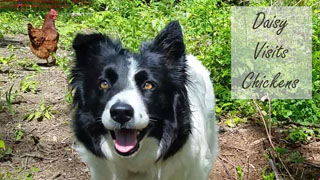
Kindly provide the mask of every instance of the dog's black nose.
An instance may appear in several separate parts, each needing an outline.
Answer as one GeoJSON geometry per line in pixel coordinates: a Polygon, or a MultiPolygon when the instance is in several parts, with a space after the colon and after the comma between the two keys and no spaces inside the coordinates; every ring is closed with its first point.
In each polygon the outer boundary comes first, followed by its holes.
{"type": "Polygon", "coordinates": [[[113,120],[114,120],[122,124],[126,123],[127,122],[133,118],[134,113],[134,109],[129,104],[121,103],[117,103],[113,105],[112,106],[110,110],[110,114],[113,120]]]}

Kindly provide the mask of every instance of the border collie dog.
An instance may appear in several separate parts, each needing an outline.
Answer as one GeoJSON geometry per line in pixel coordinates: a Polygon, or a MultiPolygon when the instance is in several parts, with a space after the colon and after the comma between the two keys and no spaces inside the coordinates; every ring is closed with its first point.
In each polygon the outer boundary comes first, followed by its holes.
{"type": "Polygon", "coordinates": [[[194,56],[186,55],[182,31],[178,21],[173,21],[166,26],[155,39],[147,43],[142,43],[139,53],[133,53],[126,49],[122,48],[121,44],[102,34],[92,34],[88,35],[78,34],[74,40],[73,45],[76,55],[75,64],[72,70],[72,79],[71,86],[75,89],[74,100],[75,111],[73,119],[74,134],[77,140],[76,148],[84,162],[88,164],[92,179],[97,180],[207,180],[218,151],[217,139],[218,135],[215,124],[214,105],[214,94],[208,71],[194,56]]]}

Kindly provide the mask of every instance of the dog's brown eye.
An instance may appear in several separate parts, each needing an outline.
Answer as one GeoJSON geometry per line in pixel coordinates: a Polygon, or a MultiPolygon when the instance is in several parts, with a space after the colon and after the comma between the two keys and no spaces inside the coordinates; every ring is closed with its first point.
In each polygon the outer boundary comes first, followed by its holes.
{"type": "Polygon", "coordinates": [[[102,89],[106,90],[110,88],[111,87],[109,83],[106,81],[101,81],[99,87],[102,89]]]}
{"type": "Polygon", "coordinates": [[[150,90],[154,87],[152,83],[150,82],[146,82],[143,87],[144,89],[149,90],[150,90]]]}

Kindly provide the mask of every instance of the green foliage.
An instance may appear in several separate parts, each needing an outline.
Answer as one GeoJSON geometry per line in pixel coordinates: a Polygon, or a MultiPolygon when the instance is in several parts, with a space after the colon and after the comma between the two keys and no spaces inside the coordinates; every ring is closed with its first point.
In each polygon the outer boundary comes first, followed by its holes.
{"type": "Polygon", "coordinates": [[[225,124],[230,127],[235,127],[240,124],[246,123],[247,122],[247,118],[241,118],[237,116],[232,116],[234,117],[228,118],[225,122],[225,124]]]}
{"type": "Polygon", "coordinates": [[[279,147],[275,147],[275,151],[278,153],[279,153],[280,156],[286,154],[288,151],[288,149],[279,147]]]}
{"type": "Polygon", "coordinates": [[[16,55],[14,54],[11,55],[7,57],[1,57],[0,55],[0,64],[8,64],[16,59],[16,55]]]}
{"type": "Polygon", "coordinates": [[[66,94],[65,95],[65,101],[69,104],[73,104],[73,93],[72,89],[68,89],[66,94]]]}
{"type": "MultiPolygon", "coordinates": [[[[4,140],[0,139],[0,159],[4,157],[2,156],[8,155],[12,155],[12,149],[9,147],[7,147],[4,140]]],[[[0,176],[1,178],[1,173],[0,176]]]]}
{"type": "Polygon", "coordinates": [[[64,72],[67,77],[71,76],[70,75],[71,59],[67,57],[61,57],[57,56],[56,59],[57,57],[57,63],[59,66],[64,72]]]}
{"type": "Polygon", "coordinates": [[[290,154],[290,158],[291,162],[296,163],[303,163],[304,162],[304,158],[301,156],[300,152],[296,151],[298,152],[294,152],[290,154]]]}
{"type": "Polygon", "coordinates": [[[11,52],[15,52],[18,48],[15,46],[11,44],[10,43],[7,47],[7,49],[11,52]]]}
{"type": "Polygon", "coordinates": [[[20,84],[20,88],[23,93],[29,92],[33,92],[31,93],[35,94],[37,93],[37,89],[36,87],[38,84],[38,82],[34,80],[31,80],[32,77],[33,79],[33,75],[29,76],[28,76],[23,80],[22,80],[20,84]]]}
{"type": "Polygon", "coordinates": [[[4,140],[0,139],[0,149],[5,150],[6,150],[6,148],[4,140]]]}
{"type": "Polygon", "coordinates": [[[13,86],[15,85],[12,85],[9,90],[5,92],[5,104],[9,112],[12,116],[16,113],[15,112],[14,108],[13,103],[18,95],[17,91],[13,92],[13,86]]]}
{"type": "Polygon", "coordinates": [[[33,180],[34,178],[34,174],[38,172],[39,172],[39,168],[33,167],[30,169],[25,170],[21,167],[19,167],[16,171],[16,175],[17,174],[22,174],[17,177],[14,177],[14,175],[15,173],[11,173],[10,171],[3,172],[5,173],[0,172],[0,179],[3,180],[1,179],[12,180],[33,180]]]}
{"type": "Polygon", "coordinates": [[[288,135],[287,138],[289,140],[292,142],[301,142],[299,143],[306,141],[309,136],[312,137],[314,137],[315,132],[314,134],[313,130],[306,128],[295,128],[291,130],[290,130],[288,135]]]}
{"type": "Polygon", "coordinates": [[[237,166],[236,170],[237,172],[237,178],[238,180],[242,180],[244,176],[244,173],[242,168],[240,167],[242,166],[237,166]]]}
{"type": "Polygon", "coordinates": [[[21,123],[20,122],[16,128],[15,133],[15,139],[17,142],[21,141],[22,137],[23,139],[24,133],[22,131],[21,127],[22,127],[21,123]]]}
{"type": "Polygon", "coordinates": [[[28,180],[33,180],[33,177],[35,173],[39,172],[39,169],[34,167],[33,168],[32,166],[31,171],[26,172],[24,176],[25,179],[28,180]]]}
{"type": "MultiPolygon", "coordinates": [[[[70,67],[72,66],[71,62],[72,63],[71,59],[67,57],[57,57],[57,63],[59,66],[64,72],[67,77],[70,77],[70,67]]],[[[68,88],[64,98],[66,103],[71,104],[72,104],[73,100],[73,94],[72,89],[68,88]]],[[[69,84],[71,82],[70,78],[69,80],[69,84]]]]}
{"type": "Polygon", "coordinates": [[[312,100],[278,100],[272,102],[272,109],[273,107],[272,113],[275,118],[276,121],[284,121],[290,118],[291,119],[297,122],[306,123],[312,123],[316,124],[320,123],[320,106],[316,105],[316,101],[312,100]]]}
{"type": "Polygon", "coordinates": [[[275,175],[274,172],[267,173],[265,168],[264,170],[263,168],[262,175],[263,180],[274,180],[275,179],[275,175]]]}
{"type": "Polygon", "coordinates": [[[21,28],[21,27],[24,23],[26,17],[25,15],[21,13],[17,13],[13,11],[2,11],[6,13],[1,13],[0,17],[1,21],[0,20],[0,25],[2,32],[9,32],[22,33],[26,33],[26,27],[27,29],[26,25],[25,28],[21,28]],[[9,22],[11,23],[8,23],[9,22]]]}
{"type": "Polygon", "coordinates": [[[320,138],[320,128],[316,128],[312,131],[314,131],[315,137],[320,138]]]}
{"type": "Polygon", "coordinates": [[[53,116],[51,108],[53,108],[49,105],[46,105],[43,100],[42,98],[41,103],[39,109],[35,110],[35,112],[32,112],[25,115],[24,119],[28,121],[30,121],[34,119],[40,121],[44,119],[42,118],[47,118],[45,119],[49,120],[53,118],[55,117],[53,116]]]}
{"type": "MultiPolygon", "coordinates": [[[[0,139],[0,160],[2,158],[7,154],[11,152],[10,150],[12,149],[8,148],[7,148],[4,140],[0,139]]],[[[0,174],[0,180],[1,178],[1,172],[0,174]]]]}
{"type": "Polygon", "coordinates": [[[41,72],[41,69],[39,65],[38,65],[33,61],[27,58],[23,58],[25,59],[18,61],[18,65],[22,67],[23,69],[39,72],[41,72]]]}
{"type": "Polygon", "coordinates": [[[1,173],[0,171],[0,179],[3,180],[1,179],[11,180],[11,173],[8,171],[4,172],[6,173],[1,173]]]}
{"type": "Polygon", "coordinates": [[[21,140],[23,136],[23,132],[20,130],[16,130],[16,141],[20,141],[21,140]]]}

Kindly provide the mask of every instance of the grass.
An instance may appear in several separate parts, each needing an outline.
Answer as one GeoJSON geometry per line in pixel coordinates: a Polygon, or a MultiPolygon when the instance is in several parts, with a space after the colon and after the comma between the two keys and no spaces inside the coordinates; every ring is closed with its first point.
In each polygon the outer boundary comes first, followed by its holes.
{"type": "Polygon", "coordinates": [[[55,117],[54,116],[52,113],[51,106],[45,104],[43,98],[41,101],[40,107],[37,109],[25,115],[24,119],[28,121],[34,120],[34,119],[39,121],[43,121],[41,120],[45,119],[49,120],[55,117]]]}
{"type": "Polygon", "coordinates": [[[13,92],[13,86],[15,85],[12,85],[9,90],[5,92],[5,104],[8,110],[12,116],[15,114],[15,110],[13,104],[13,103],[15,100],[18,94],[15,90],[15,92],[13,92]]]}
{"type": "Polygon", "coordinates": [[[35,94],[36,94],[38,90],[37,90],[36,86],[38,85],[38,82],[34,80],[32,80],[32,79],[34,75],[30,75],[28,76],[24,79],[22,80],[20,84],[20,88],[23,93],[30,92],[34,93],[35,94]]]}

